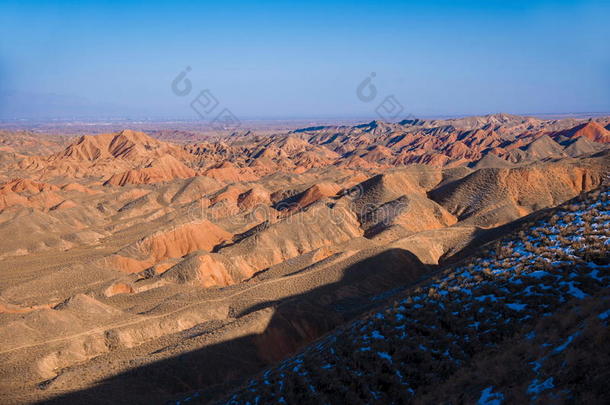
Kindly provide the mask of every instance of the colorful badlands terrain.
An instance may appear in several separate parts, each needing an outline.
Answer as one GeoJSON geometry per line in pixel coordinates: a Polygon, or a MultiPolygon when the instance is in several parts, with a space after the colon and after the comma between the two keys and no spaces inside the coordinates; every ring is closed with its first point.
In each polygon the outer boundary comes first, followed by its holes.
{"type": "Polygon", "coordinates": [[[157,403],[171,400],[246,403],[337,403],[438,402],[452,397],[456,403],[481,401],[596,402],[609,395],[602,381],[608,378],[607,325],[608,293],[608,175],[610,164],[610,118],[549,120],[498,114],[441,121],[410,120],[395,124],[372,122],[364,125],[308,128],[275,134],[235,133],[176,143],[132,131],[71,138],[20,132],[0,133],[0,395],[1,403],[157,403]]]}

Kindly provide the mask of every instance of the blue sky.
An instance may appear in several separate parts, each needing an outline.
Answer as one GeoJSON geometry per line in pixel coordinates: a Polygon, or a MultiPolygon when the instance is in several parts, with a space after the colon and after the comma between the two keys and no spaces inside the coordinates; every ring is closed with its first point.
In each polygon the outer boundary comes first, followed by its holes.
{"type": "Polygon", "coordinates": [[[372,116],[376,104],[359,101],[355,88],[373,71],[380,98],[393,93],[408,112],[418,116],[476,114],[495,112],[525,113],[610,112],[610,6],[608,1],[523,1],[513,2],[479,1],[384,2],[366,1],[253,2],[65,1],[5,1],[0,2],[0,117],[38,116],[67,117],[82,115],[102,118],[107,116],[198,119],[188,103],[200,90],[209,89],[220,102],[241,118],[319,118],[372,116]],[[189,65],[193,94],[181,98],[172,93],[170,85],[175,76],[189,65]]]}

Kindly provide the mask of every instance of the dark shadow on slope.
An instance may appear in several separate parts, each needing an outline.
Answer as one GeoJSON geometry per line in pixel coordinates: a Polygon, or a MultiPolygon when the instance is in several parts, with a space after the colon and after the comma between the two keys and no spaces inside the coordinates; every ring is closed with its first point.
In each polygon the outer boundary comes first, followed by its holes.
{"type": "MultiPolygon", "coordinates": [[[[460,262],[473,255],[485,245],[506,237],[507,235],[520,229],[526,224],[538,220],[556,209],[556,207],[549,207],[534,212],[503,225],[487,229],[481,229],[476,232],[474,238],[462,249],[456,253],[448,257],[441,257],[438,264],[443,268],[452,266],[460,262]]],[[[578,196],[566,202],[575,201],[579,198],[578,196]]]]}
{"type": "MultiPolygon", "coordinates": [[[[344,270],[340,280],[279,301],[265,302],[241,310],[238,314],[243,321],[265,308],[274,307],[274,313],[261,334],[250,334],[207,346],[169,358],[164,358],[106,379],[87,389],[61,395],[40,403],[53,404],[113,404],[162,403],[173,398],[187,396],[196,389],[205,402],[218,397],[241,384],[247,378],[288,357],[316,339],[369,310],[382,305],[385,301],[428,274],[432,269],[419,261],[416,256],[402,249],[391,249],[377,252],[356,262],[344,270]]],[[[185,339],[196,339],[205,335],[185,334],[185,339]]]]}
{"type": "Polygon", "coordinates": [[[328,128],[333,128],[329,126],[311,126],[313,127],[309,127],[297,129],[292,132],[297,133],[302,133],[312,131],[319,131],[328,128]]]}
{"type": "MultiPolygon", "coordinates": [[[[62,395],[44,402],[51,404],[162,403],[172,398],[183,398],[196,390],[205,401],[212,400],[241,384],[249,377],[293,354],[316,339],[368,311],[380,306],[397,294],[435,274],[438,269],[447,267],[469,257],[484,245],[519,229],[527,222],[535,221],[551,212],[553,207],[536,212],[505,225],[480,231],[472,242],[457,254],[443,259],[440,266],[425,266],[410,252],[400,249],[389,249],[363,258],[345,269],[339,281],[321,286],[310,291],[280,300],[263,302],[240,309],[235,314],[243,320],[265,308],[274,307],[275,312],[261,334],[250,334],[181,354],[175,357],[161,359],[101,381],[92,388],[62,395]]],[[[202,335],[186,332],[185,339],[195,339],[202,335]]]]}

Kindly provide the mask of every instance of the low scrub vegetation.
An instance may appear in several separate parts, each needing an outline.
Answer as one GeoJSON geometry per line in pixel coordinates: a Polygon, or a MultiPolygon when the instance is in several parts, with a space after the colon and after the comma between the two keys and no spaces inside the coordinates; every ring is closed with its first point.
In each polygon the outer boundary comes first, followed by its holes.
{"type": "Polygon", "coordinates": [[[548,212],[539,214],[515,233],[488,246],[466,262],[449,268],[394,302],[389,306],[332,333],[300,353],[253,379],[226,401],[231,404],[244,403],[258,404],[273,403],[308,404],[345,403],[478,403],[485,404],[537,402],[542,403],[602,403],[609,395],[606,381],[608,377],[608,326],[610,311],[608,249],[610,245],[610,193],[608,187],[603,187],[548,212]]]}

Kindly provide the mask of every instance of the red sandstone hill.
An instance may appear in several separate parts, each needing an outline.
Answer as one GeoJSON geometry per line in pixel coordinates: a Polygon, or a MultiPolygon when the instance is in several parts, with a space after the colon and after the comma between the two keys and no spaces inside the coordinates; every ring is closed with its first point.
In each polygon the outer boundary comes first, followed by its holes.
{"type": "Polygon", "coordinates": [[[148,184],[166,182],[175,179],[183,179],[195,176],[196,172],[169,154],[161,157],[150,163],[143,168],[129,170],[123,173],[112,175],[103,185],[116,185],[123,186],[127,184],[148,184]]]}
{"type": "Polygon", "coordinates": [[[610,143],[610,131],[605,128],[596,122],[592,121],[575,126],[568,130],[557,133],[559,135],[566,136],[570,138],[574,138],[585,137],[594,142],[607,144],[610,143]]]}
{"type": "MultiPolygon", "coordinates": [[[[118,133],[97,135],[84,135],[63,150],[47,156],[34,156],[21,159],[16,166],[8,169],[25,171],[33,177],[44,179],[51,179],[60,177],[71,178],[79,178],[94,177],[107,179],[116,174],[135,169],[143,169],[151,166],[151,162],[169,157],[187,164],[193,157],[181,147],[177,145],[157,140],[143,133],[129,130],[125,130],[118,133]]],[[[143,177],[155,178],[159,176],[151,174],[143,177]]],[[[133,173],[131,177],[139,177],[133,173]]]]}
{"type": "Polygon", "coordinates": [[[162,156],[168,154],[178,158],[183,158],[188,155],[179,146],[157,140],[141,132],[125,130],[114,134],[90,135],[82,136],[78,141],[68,146],[66,149],[51,156],[51,160],[58,159],[70,159],[84,161],[93,161],[112,158],[127,160],[134,162],[140,161],[162,156]]]}

